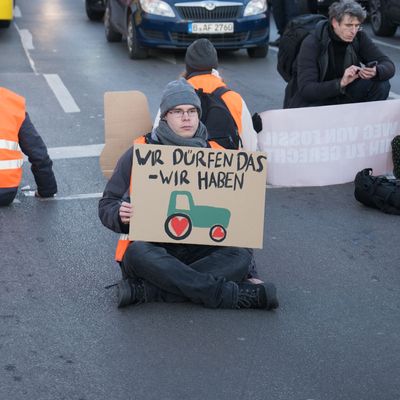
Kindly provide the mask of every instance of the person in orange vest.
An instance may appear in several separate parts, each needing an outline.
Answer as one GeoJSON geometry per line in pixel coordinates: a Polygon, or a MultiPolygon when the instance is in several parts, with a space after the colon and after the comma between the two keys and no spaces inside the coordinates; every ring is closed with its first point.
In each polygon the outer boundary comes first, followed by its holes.
{"type": "MultiPolygon", "coordinates": [[[[275,287],[272,283],[254,284],[243,281],[247,275],[252,254],[250,249],[234,247],[136,241],[130,242],[127,237],[122,237],[117,245],[116,258],[120,263],[124,279],[118,283],[118,306],[123,307],[128,305],[159,301],[170,302],[190,301],[211,308],[261,308],[271,310],[278,307],[275,287]]],[[[200,122],[201,110],[201,103],[194,89],[184,78],[168,83],[163,93],[160,108],[161,119],[159,125],[150,133],[137,139],[134,143],[141,143],[208,148],[206,147],[221,148],[216,143],[207,141],[207,128],[200,122]]],[[[107,184],[102,198],[99,202],[99,217],[106,227],[118,233],[126,235],[129,231],[129,223],[132,213],[132,206],[129,198],[133,152],[131,147],[119,160],[112,176],[107,184]]]]}
{"type": "MultiPolygon", "coordinates": [[[[202,121],[206,126],[211,136],[219,125],[224,125],[230,129],[235,129],[240,138],[239,145],[235,147],[223,145],[223,141],[218,142],[225,148],[243,148],[246,150],[253,151],[257,150],[257,133],[253,126],[253,120],[249,110],[244,100],[240,94],[230,89],[221,77],[217,69],[219,64],[217,51],[212,43],[206,38],[196,39],[187,49],[185,56],[185,70],[182,75],[198,92],[203,92],[208,95],[213,93],[222,100],[222,105],[225,105],[230,115],[230,119],[233,119],[232,123],[221,116],[221,112],[216,112],[220,117],[220,124],[216,121],[212,121],[213,118],[208,116],[207,111],[203,109],[203,117],[202,121]]],[[[159,112],[154,122],[157,126],[159,119],[159,112]]]]}
{"type": "Polygon", "coordinates": [[[13,92],[0,86],[0,206],[6,206],[12,203],[17,193],[22,177],[23,153],[28,157],[37,187],[35,194],[38,197],[52,197],[57,191],[57,183],[52,168],[52,162],[48,154],[46,146],[31,121],[25,107],[25,99],[13,92]]]}
{"type": "MultiPolygon", "coordinates": [[[[220,87],[227,87],[218,72],[218,54],[213,44],[208,39],[202,38],[193,42],[187,49],[185,56],[185,66],[186,70],[184,76],[191,85],[197,90],[201,89],[206,93],[210,93],[220,87]]],[[[261,127],[262,125],[261,118],[257,112],[252,117],[244,100],[239,93],[230,90],[221,96],[227,106],[236,124],[245,150],[253,151],[257,150],[257,134],[259,130],[254,126],[256,119],[261,127]]],[[[262,283],[259,277],[254,257],[253,256],[247,279],[251,282],[258,283],[262,283]]]]}

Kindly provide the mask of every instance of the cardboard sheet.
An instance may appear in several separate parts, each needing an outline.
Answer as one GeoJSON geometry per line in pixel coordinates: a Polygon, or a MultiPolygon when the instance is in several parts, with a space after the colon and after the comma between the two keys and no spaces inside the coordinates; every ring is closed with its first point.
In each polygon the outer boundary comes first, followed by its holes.
{"type": "Polygon", "coordinates": [[[103,174],[108,178],[110,177],[118,160],[123,153],[132,145],[135,138],[151,131],[152,127],[152,122],[149,110],[146,96],[139,91],[124,91],[120,92],[106,92],[104,96],[105,139],[105,145],[100,156],[100,164],[103,174]]]}
{"type": "Polygon", "coordinates": [[[171,146],[135,145],[133,156],[131,201],[133,206],[133,215],[130,226],[129,239],[158,242],[187,243],[262,248],[263,244],[264,211],[266,184],[266,155],[261,152],[253,152],[230,150],[222,150],[171,146]]]}

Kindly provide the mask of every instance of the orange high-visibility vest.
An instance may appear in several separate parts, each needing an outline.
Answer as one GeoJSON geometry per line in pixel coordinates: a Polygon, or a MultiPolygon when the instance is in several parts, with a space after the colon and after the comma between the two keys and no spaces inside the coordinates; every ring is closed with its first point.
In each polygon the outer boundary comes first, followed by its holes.
{"type": "MultiPolygon", "coordinates": [[[[224,101],[232,116],[235,121],[238,131],[239,135],[242,135],[243,129],[242,118],[243,100],[239,94],[233,91],[228,91],[221,96],[222,100],[224,101]]],[[[197,90],[201,88],[204,93],[212,93],[216,89],[222,86],[226,88],[226,84],[219,78],[211,74],[203,74],[199,75],[196,75],[188,79],[188,82],[197,90]]]]}
{"type": "Polygon", "coordinates": [[[21,182],[22,176],[22,170],[23,156],[19,144],[19,130],[25,118],[25,99],[9,90],[0,87],[0,188],[17,188],[21,182]]]}
{"type": "MultiPolygon", "coordinates": [[[[121,262],[128,247],[131,242],[128,237],[130,236],[127,234],[121,234],[118,241],[116,250],[115,255],[115,259],[117,262],[121,262]]],[[[134,140],[134,144],[146,144],[146,140],[144,135],[134,140]]],[[[213,141],[209,141],[211,148],[224,150],[224,148],[217,143],[213,141]]],[[[130,186],[130,192],[131,190],[131,184],[130,186]]]]}

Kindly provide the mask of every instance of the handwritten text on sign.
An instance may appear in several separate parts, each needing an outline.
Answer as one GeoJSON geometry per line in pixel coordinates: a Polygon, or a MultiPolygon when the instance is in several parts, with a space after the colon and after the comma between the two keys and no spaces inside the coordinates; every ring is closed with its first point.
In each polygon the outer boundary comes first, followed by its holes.
{"type": "Polygon", "coordinates": [[[130,239],[160,242],[173,242],[262,248],[266,174],[266,154],[259,152],[254,152],[154,145],[135,145],[133,153],[132,182],[132,201],[134,212],[130,229],[130,239]]]}

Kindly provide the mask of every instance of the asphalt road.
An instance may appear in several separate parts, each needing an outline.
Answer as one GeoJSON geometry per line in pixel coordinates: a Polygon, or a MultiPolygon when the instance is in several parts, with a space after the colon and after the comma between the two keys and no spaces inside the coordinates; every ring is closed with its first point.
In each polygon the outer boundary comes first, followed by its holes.
{"type": "MultiPolygon", "coordinates": [[[[109,44],[105,40],[102,24],[87,21],[82,0],[17,0],[21,15],[9,29],[0,32],[0,84],[25,96],[31,117],[51,151],[59,149],[53,164],[60,188],[56,200],[42,201],[20,192],[13,205],[0,211],[0,400],[120,400],[124,399],[259,400],[400,400],[400,289],[399,218],[363,207],[354,200],[352,184],[315,188],[267,188],[264,249],[255,251],[261,277],[277,284],[281,307],[276,312],[212,310],[189,304],[149,304],[117,310],[114,288],[104,289],[119,279],[119,270],[112,258],[117,237],[101,225],[97,217],[98,197],[106,182],[100,171],[97,155],[90,155],[89,149],[96,149],[104,142],[103,93],[108,91],[137,89],[146,93],[153,116],[157,110],[161,88],[183,70],[183,53],[155,51],[148,60],[134,62],[128,59],[124,43],[109,44]],[[67,89],[56,95],[49,84],[59,79],[67,89]],[[84,153],[77,157],[77,145],[84,153]]],[[[281,107],[284,83],[276,72],[276,52],[271,50],[266,60],[249,59],[245,51],[220,54],[221,73],[232,88],[242,93],[252,112],[281,107]]],[[[393,38],[379,40],[384,51],[400,64],[400,32],[393,38]]],[[[35,187],[29,164],[25,162],[22,186],[35,187]]],[[[400,81],[397,75],[392,81],[393,97],[400,93],[400,81]]]]}

